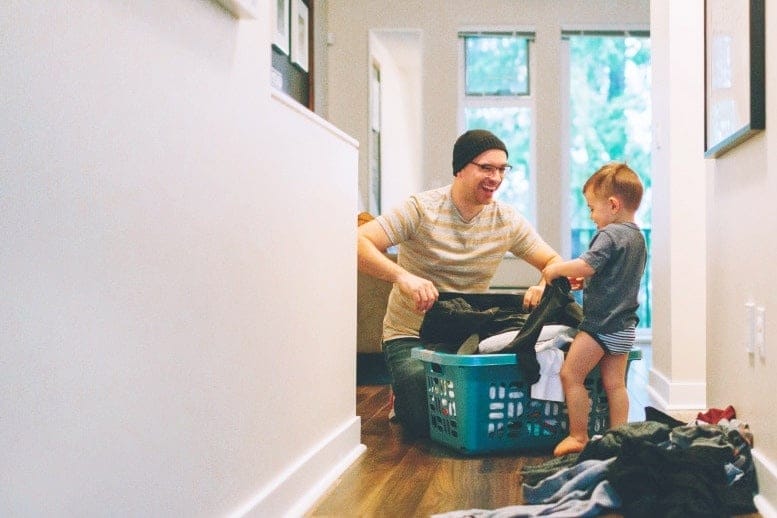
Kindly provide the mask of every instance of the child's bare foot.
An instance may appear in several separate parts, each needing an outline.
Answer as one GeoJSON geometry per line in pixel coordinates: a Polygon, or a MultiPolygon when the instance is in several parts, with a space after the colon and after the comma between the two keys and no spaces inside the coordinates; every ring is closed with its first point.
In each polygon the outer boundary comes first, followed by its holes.
{"type": "Polygon", "coordinates": [[[577,453],[582,451],[585,447],[585,443],[571,436],[568,436],[557,445],[554,450],[553,455],[558,457],[572,453],[577,453]]]}

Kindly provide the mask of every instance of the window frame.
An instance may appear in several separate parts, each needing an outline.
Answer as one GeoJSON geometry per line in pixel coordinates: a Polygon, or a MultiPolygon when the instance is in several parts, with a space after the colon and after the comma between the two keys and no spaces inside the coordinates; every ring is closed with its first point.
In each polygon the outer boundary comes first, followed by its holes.
{"type": "Polygon", "coordinates": [[[529,199],[527,203],[528,209],[522,213],[536,228],[537,224],[537,175],[536,171],[537,157],[537,118],[536,95],[537,90],[536,55],[535,46],[536,32],[531,28],[495,28],[491,27],[487,29],[473,28],[462,29],[458,33],[458,77],[457,100],[458,104],[457,115],[458,135],[467,130],[465,113],[468,108],[528,108],[531,116],[531,125],[529,151],[530,155],[528,180],[529,184],[529,199]],[[465,41],[467,36],[513,36],[527,38],[528,71],[528,93],[516,95],[466,95],[466,56],[465,41]]]}

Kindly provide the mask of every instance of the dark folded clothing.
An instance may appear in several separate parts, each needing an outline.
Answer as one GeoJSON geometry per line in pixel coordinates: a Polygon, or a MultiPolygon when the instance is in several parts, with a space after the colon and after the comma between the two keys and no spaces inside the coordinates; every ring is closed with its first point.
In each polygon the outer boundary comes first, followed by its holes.
{"type": "Polygon", "coordinates": [[[511,352],[516,354],[518,367],[525,381],[530,384],[536,383],[539,379],[540,368],[536,356],[535,346],[543,326],[549,323],[559,323],[576,327],[582,320],[582,309],[569,292],[571,288],[569,281],[566,277],[558,277],[546,286],[540,303],[531,313],[517,336],[502,352],[511,352]]]}
{"type": "Polygon", "coordinates": [[[687,423],[685,423],[672,417],[665,413],[651,406],[647,406],[644,410],[645,410],[646,421],[651,421],[665,424],[673,428],[674,427],[683,425],[687,423]]]}
{"type": "Polygon", "coordinates": [[[502,353],[516,353],[519,367],[530,383],[535,383],[539,378],[539,365],[536,359],[535,345],[543,326],[547,324],[559,324],[577,327],[582,320],[582,309],[570,294],[569,280],[562,276],[547,285],[539,306],[529,314],[521,312],[520,297],[489,294],[459,294],[449,293],[441,294],[440,298],[425,315],[418,336],[427,348],[452,353],[459,351],[469,354],[478,352],[473,345],[476,341],[510,331],[520,331],[513,341],[502,353]]]}
{"type": "Polygon", "coordinates": [[[484,310],[479,310],[475,308],[462,298],[458,297],[449,300],[437,301],[426,313],[419,332],[419,336],[422,342],[429,348],[444,350],[455,352],[467,338],[476,333],[485,322],[493,318],[499,308],[491,308],[484,310]]]}
{"type": "MultiPolygon", "coordinates": [[[[515,307],[495,307],[481,308],[473,305],[462,296],[438,300],[425,315],[418,336],[427,348],[449,352],[456,352],[469,339],[474,335],[478,335],[481,340],[500,333],[521,329],[528,315],[519,312],[515,307]]],[[[497,302],[484,294],[483,302],[497,302]]],[[[467,294],[472,299],[476,299],[478,294],[467,294]]]]}

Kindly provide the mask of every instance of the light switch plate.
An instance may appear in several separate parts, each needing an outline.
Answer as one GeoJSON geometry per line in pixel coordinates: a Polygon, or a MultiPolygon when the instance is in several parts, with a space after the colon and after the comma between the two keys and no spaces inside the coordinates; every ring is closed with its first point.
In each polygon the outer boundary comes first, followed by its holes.
{"type": "Polygon", "coordinates": [[[765,308],[760,306],[756,308],[754,332],[755,332],[755,347],[758,351],[760,356],[763,358],[765,357],[765,308]]]}
{"type": "Polygon", "coordinates": [[[745,307],[744,336],[745,347],[748,354],[753,354],[755,351],[755,304],[752,302],[746,302],[745,307]]]}

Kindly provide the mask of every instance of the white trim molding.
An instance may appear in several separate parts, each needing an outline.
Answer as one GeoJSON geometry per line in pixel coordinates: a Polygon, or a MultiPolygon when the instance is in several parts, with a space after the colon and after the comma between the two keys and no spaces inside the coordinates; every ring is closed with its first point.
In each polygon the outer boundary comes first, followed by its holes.
{"type": "Polygon", "coordinates": [[[777,503],[777,466],[757,449],[753,448],[751,452],[755,466],[756,474],[758,482],[759,492],[754,498],[755,505],[761,515],[765,518],[777,518],[777,509],[775,506],[777,503]]]}
{"type": "Polygon", "coordinates": [[[263,488],[252,498],[230,514],[230,518],[257,517],[272,516],[295,517],[304,515],[338,478],[367,448],[360,442],[361,418],[356,415],[314,448],[294,465],[290,467],[263,488]]]}
{"type": "Polygon", "coordinates": [[[706,382],[690,382],[692,381],[679,382],[671,381],[661,373],[654,369],[650,369],[648,391],[651,398],[661,410],[704,410],[706,407],[706,382]]]}

